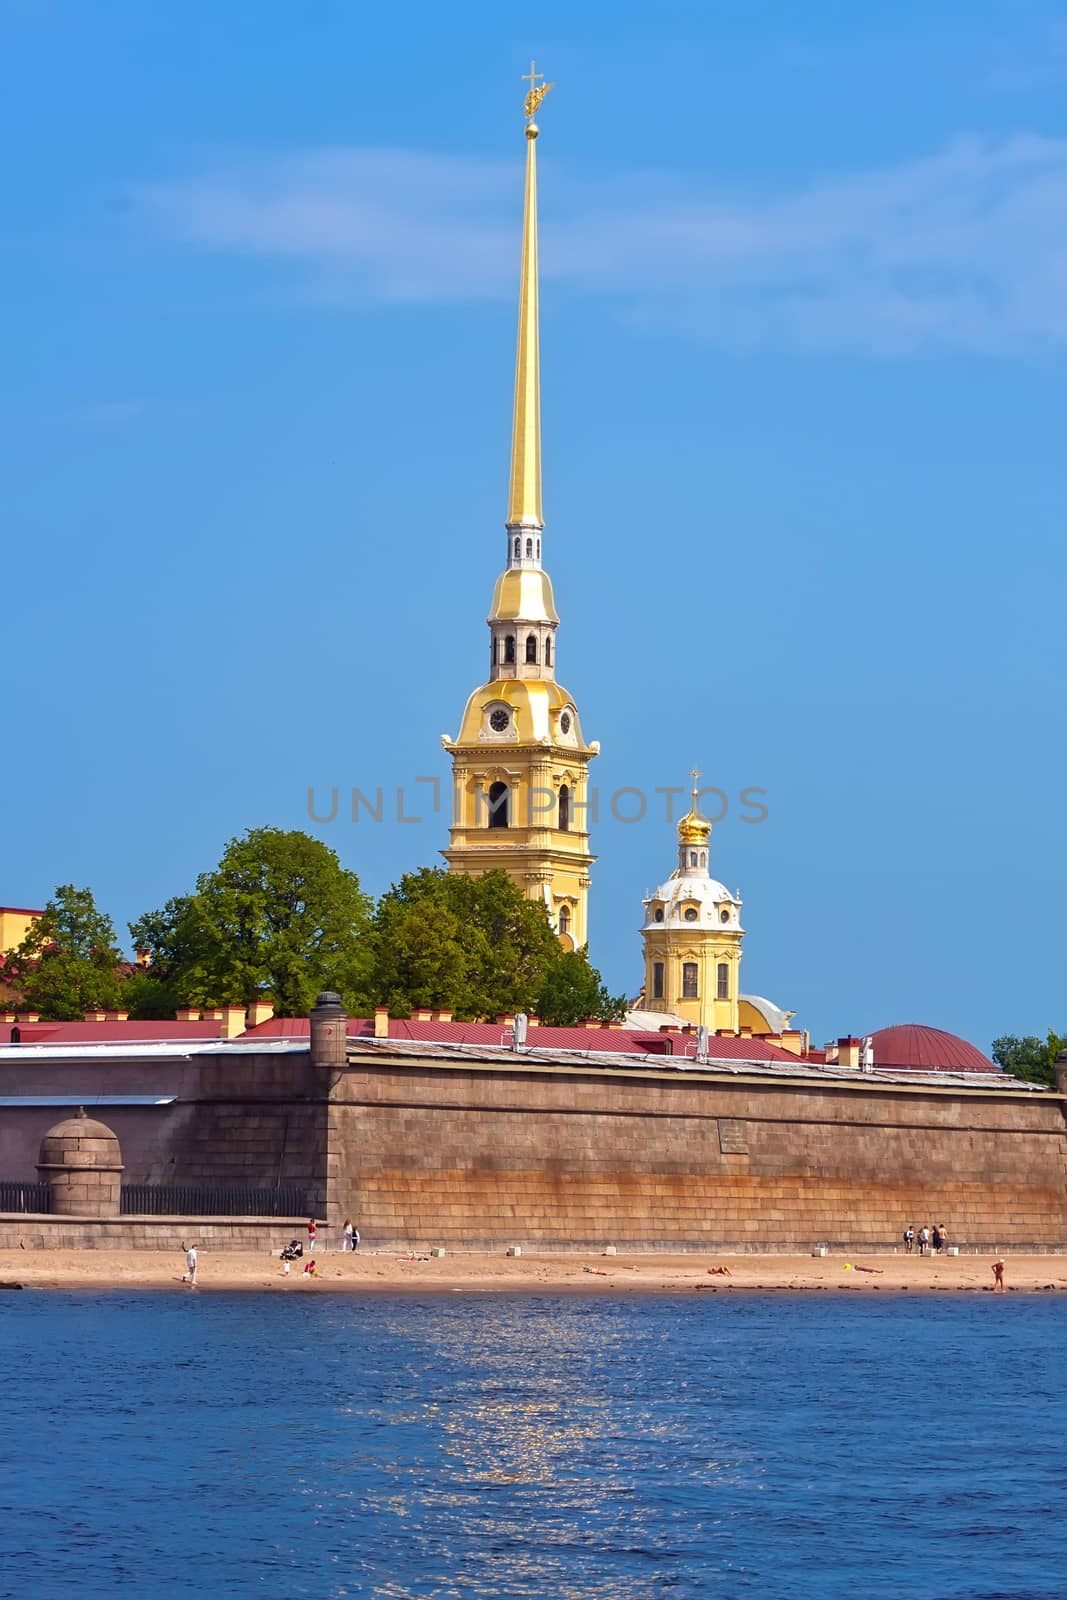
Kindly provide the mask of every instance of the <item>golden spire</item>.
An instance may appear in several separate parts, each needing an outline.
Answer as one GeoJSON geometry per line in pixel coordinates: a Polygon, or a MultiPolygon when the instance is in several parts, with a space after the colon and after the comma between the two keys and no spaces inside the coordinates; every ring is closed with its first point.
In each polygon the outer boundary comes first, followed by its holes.
{"type": "Polygon", "coordinates": [[[507,525],[543,528],[541,486],[538,282],[536,164],[535,143],[540,130],[532,119],[552,84],[536,82],[545,75],[537,74],[532,60],[529,74],[523,76],[531,84],[525,100],[527,155],[511,465],[507,525]]]}

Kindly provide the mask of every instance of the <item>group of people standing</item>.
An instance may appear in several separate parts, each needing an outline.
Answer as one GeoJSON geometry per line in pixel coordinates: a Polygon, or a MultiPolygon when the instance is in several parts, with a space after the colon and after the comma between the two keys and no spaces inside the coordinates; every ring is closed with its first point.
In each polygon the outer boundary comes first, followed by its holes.
{"type": "Polygon", "coordinates": [[[932,1227],[925,1225],[921,1226],[917,1233],[912,1226],[908,1225],[902,1234],[905,1254],[913,1253],[917,1243],[919,1256],[924,1256],[928,1252],[940,1255],[947,1245],[948,1234],[944,1225],[936,1225],[932,1227]]]}

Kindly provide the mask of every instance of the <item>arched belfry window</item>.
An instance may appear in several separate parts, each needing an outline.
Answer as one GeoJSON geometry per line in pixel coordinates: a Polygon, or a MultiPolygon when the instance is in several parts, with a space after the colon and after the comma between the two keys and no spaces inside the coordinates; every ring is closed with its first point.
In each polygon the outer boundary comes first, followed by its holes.
{"type": "Polygon", "coordinates": [[[545,666],[552,666],[552,643],[551,636],[547,636],[545,642],[545,666]]]}
{"type": "Polygon", "coordinates": [[[515,558],[519,558],[521,554],[521,540],[517,536],[514,540],[514,544],[513,549],[515,558]]]}
{"type": "Polygon", "coordinates": [[[492,650],[492,661],[494,668],[499,662],[499,639],[494,635],[492,650]]]}
{"type": "Polygon", "coordinates": [[[729,964],[722,962],[717,965],[717,989],[716,998],[721,1001],[730,999],[729,974],[729,964]]]}
{"type": "Polygon", "coordinates": [[[559,933],[565,937],[569,934],[571,915],[568,906],[563,906],[560,910],[558,919],[559,929],[559,933]]]}
{"type": "Polygon", "coordinates": [[[558,816],[558,826],[561,831],[568,831],[570,821],[570,803],[571,799],[569,787],[565,784],[560,787],[559,793],[558,816]]]}
{"type": "Polygon", "coordinates": [[[539,538],[536,543],[536,551],[537,559],[540,560],[541,556],[541,541],[539,538]]]}
{"type": "Polygon", "coordinates": [[[514,663],[515,659],[515,637],[509,634],[505,638],[505,653],[504,657],[505,663],[514,663]]]}
{"type": "Polygon", "coordinates": [[[531,634],[527,636],[525,648],[525,660],[527,664],[537,664],[537,640],[536,635],[531,634]]]}
{"type": "Polygon", "coordinates": [[[510,791],[505,783],[498,781],[490,785],[488,793],[488,827],[493,828],[505,828],[509,827],[510,791]]]}
{"type": "Polygon", "coordinates": [[[533,542],[532,538],[527,538],[526,543],[526,558],[533,559],[533,542]]]}

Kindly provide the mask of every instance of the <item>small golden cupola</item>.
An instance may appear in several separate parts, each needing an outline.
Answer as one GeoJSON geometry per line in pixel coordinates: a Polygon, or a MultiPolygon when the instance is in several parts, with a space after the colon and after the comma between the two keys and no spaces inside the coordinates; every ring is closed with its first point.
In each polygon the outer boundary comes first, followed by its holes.
{"type": "Polygon", "coordinates": [[[588,938],[587,907],[591,855],[588,828],[588,766],[600,747],[584,740],[576,704],[556,679],[556,634],[559,623],[551,582],[543,566],[544,547],[541,472],[536,142],[540,131],[533,118],[551,87],[531,66],[525,105],[526,171],[505,566],[496,582],[489,614],[489,679],[469,696],[457,737],[441,736],[453,764],[453,823],[445,856],[450,870],[474,875],[502,867],[530,899],[543,900],[563,945],[580,949],[588,938]]]}
{"type": "Polygon", "coordinates": [[[745,933],[740,921],[742,899],[709,874],[711,823],[701,812],[695,772],[691,808],[678,824],[678,865],[667,881],[645,898],[643,932],[646,1010],[673,1013],[695,1024],[735,1032],[738,1026],[741,945],[745,933]]]}

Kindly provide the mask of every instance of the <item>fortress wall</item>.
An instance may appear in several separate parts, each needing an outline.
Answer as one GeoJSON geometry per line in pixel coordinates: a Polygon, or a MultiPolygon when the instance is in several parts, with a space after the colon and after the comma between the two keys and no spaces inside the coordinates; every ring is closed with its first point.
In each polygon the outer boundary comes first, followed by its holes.
{"type": "Polygon", "coordinates": [[[334,1088],[328,1139],[328,1216],[355,1216],[368,1244],[481,1248],[514,1243],[555,1249],[602,1247],[749,1250],[808,1250],[818,1241],[869,1249],[892,1247],[906,1224],[944,1223],[961,1248],[1067,1248],[1067,1179],[1063,1101],[1014,1089],[993,1092],[778,1081],[584,1069],[543,1070],[370,1060],[354,1057],[334,1088]]]}
{"type": "MultiPolygon", "coordinates": [[[[4,1063],[0,1073],[0,1095],[13,1096],[76,1095],[118,1135],[126,1183],[276,1186],[303,1188],[308,1209],[324,1215],[326,1162],[326,1090],[304,1053],[254,1053],[114,1061],[28,1059],[4,1063]],[[95,1106],[96,1095],[174,1096],[173,1104],[95,1106]]],[[[69,1112],[54,1106],[0,1106],[0,1179],[34,1182],[39,1149],[43,1135],[69,1112]]]]}

